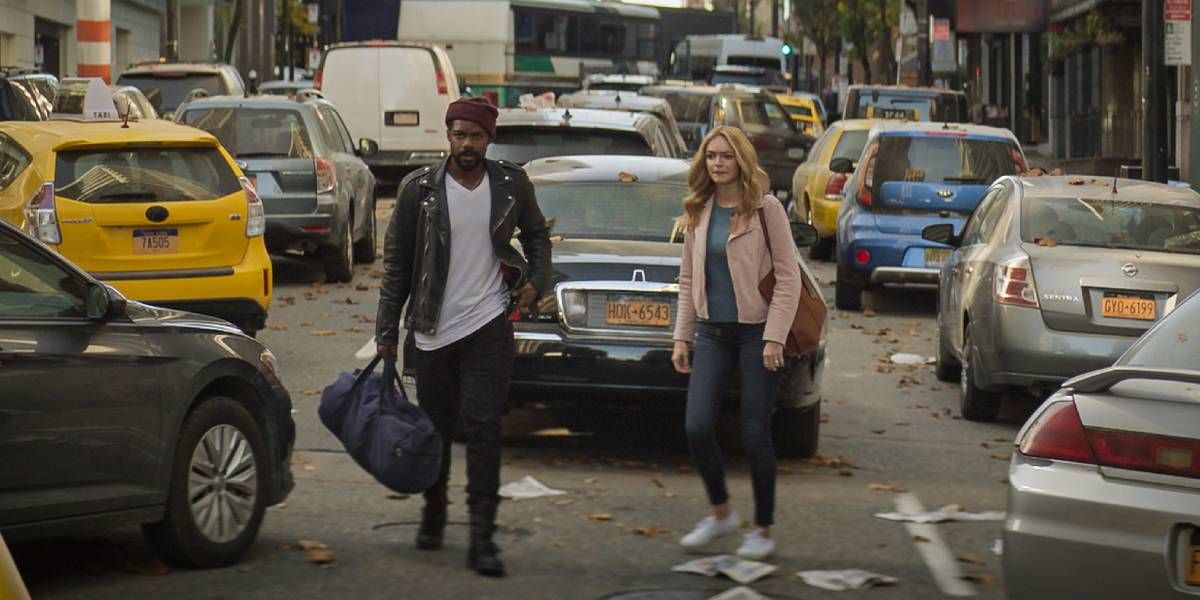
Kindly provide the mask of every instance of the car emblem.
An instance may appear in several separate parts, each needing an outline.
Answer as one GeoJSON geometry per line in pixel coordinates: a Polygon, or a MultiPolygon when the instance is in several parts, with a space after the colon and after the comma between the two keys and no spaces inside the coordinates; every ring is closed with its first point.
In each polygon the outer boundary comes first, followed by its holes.
{"type": "Polygon", "coordinates": [[[942,189],[937,191],[937,195],[942,198],[946,199],[951,198],[954,194],[953,190],[947,189],[942,189]]]}
{"type": "Polygon", "coordinates": [[[159,206],[152,206],[146,210],[145,215],[148,220],[152,222],[159,223],[164,221],[169,217],[169,212],[165,207],[159,206]]]}
{"type": "Polygon", "coordinates": [[[635,269],[633,272],[631,282],[646,282],[646,272],[642,269],[635,269]]]}
{"type": "Polygon", "coordinates": [[[1130,277],[1134,277],[1138,274],[1138,270],[1137,266],[1132,263],[1126,263],[1121,267],[1121,271],[1127,276],[1130,277]]]}

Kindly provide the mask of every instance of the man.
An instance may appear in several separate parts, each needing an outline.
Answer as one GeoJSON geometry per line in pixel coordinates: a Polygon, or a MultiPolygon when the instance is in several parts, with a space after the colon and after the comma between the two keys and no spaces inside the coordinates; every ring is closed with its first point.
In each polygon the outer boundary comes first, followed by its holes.
{"type": "Polygon", "coordinates": [[[547,292],[551,270],[548,228],[536,201],[532,184],[519,165],[483,158],[494,136],[498,111],[486,98],[474,97],[451,102],[445,118],[452,155],[443,163],[413,172],[400,183],[397,203],[385,237],[384,272],[376,330],[379,355],[395,360],[397,354],[401,308],[407,303],[404,324],[416,349],[409,357],[416,369],[418,399],[445,440],[444,459],[438,482],[425,493],[425,505],[416,543],[423,550],[441,549],[445,524],[451,436],[461,421],[466,439],[470,542],[467,566],[485,576],[503,577],[505,571],[492,538],[499,499],[500,419],[507,396],[515,348],[509,315],[547,292]],[[516,227],[524,256],[510,244],[516,227]]]}

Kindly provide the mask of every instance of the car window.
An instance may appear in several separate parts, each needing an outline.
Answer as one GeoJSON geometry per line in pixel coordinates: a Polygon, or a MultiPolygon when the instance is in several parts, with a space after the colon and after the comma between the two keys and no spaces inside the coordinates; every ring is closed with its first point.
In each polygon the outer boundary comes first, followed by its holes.
{"type": "Polygon", "coordinates": [[[0,318],[77,318],[86,316],[85,289],[83,282],[31,245],[23,242],[9,232],[0,232],[0,318]]]}
{"type": "Polygon", "coordinates": [[[680,213],[681,199],[689,193],[686,185],[675,183],[622,183],[614,181],[610,183],[591,182],[583,183],[535,183],[538,204],[551,227],[552,234],[567,239],[605,239],[667,242],[674,222],[680,213]]]}
{"type": "Polygon", "coordinates": [[[762,101],[761,104],[772,127],[779,127],[785,129],[791,129],[791,119],[781,107],[780,105],[773,101],[762,101]]]}
{"type": "Polygon", "coordinates": [[[831,143],[831,139],[838,137],[839,133],[832,131],[818,138],[813,147],[805,158],[805,163],[818,163],[827,146],[831,143]]]}
{"type": "MultiPolygon", "coordinates": [[[[877,188],[887,181],[963,184],[989,184],[1001,176],[1019,172],[1020,151],[1013,142],[1008,141],[935,135],[905,136],[892,135],[880,137],[873,185],[877,188]]],[[[874,193],[878,196],[879,190],[875,188],[874,193]]]]}
{"type": "Polygon", "coordinates": [[[30,164],[31,158],[29,154],[10,137],[0,132],[0,190],[6,189],[20,174],[30,164]]]}
{"type": "Polygon", "coordinates": [[[1021,230],[1022,239],[1027,242],[1055,246],[1059,245],[1129,249],[1194,254],[1200,254],[1200,210],[1193,206],[1160,204],[1144,202],[1116,201],[1106,198],[1027,197],[1022,205],[1021,230]]]}
{"type": "Polygon", "coordinates": [[[784,108],[790,116],[797,117],[812,118],[813,112],[809,107],[791,104],[783,104],[784,108]]]}
{"type": "Polygon", "coordinates": [[[117,82],[121,85],[132,85],[141,89],[151,103],[160,112],[172,112],[196,90],[201,90],[209,96],[223,95],[229,92],[225,88],[224,79],[218,74],[198,74],[164,75],[158,76],[149,73],[139,74],[123,74],[117,82]]]}
{"type": "Polygon", "coordinates": [[[739,122],[743,125],[759,125],[764,126],[768,125],[767,115],[763,107],[763,103],[752,99],[737,100],[736,105],[739,118],[739,122]]]}
{"type": "Polygon", "coordinates": [[[230,153],[240,158],[313,158],[312,145],[304,118],[298,109],[266,108],[197,108],[185,110],[179,121],[208,132],[215,136],[230,153]]]}
{"type": "Polygon", "coordinates": [[[326,147],[336,152],[346,152],[345,142],[337,131],[334,124],[322,110],[318,109],[316,112],[316,129],[318,135],[326,147]]]}
{"type": "Polygon", "coordinates": [[[342,122],[340,117],[334,109],[328,106],[321,106],[319,110],[324,124],[332,129],[333,135],[337,137],[340,141],[339,145],[343,147],[345,152],[353,153],[355,146],[351,136],[342,122]]]}
{"type": "Polygon", "coordinates": [[[1200,369],[1200,361],[1197,356],[1196,345],[1200,339],[1200,294],[1194,293],[1173,311],[1162,319],[1150,332],[1141,336],[1115,364],[1119,366],[1135,366],[1194,371],[1200,369]]]}
{"type": "Polygon", "coordinates": [[[677,120],[681,122],[687,122],[708,123],[711,113],[711,96],[705,94],[685,93],[651,92],[648,95],[664,98],[670,106],[677,120]]]}
{"type": "Polygon", "coordinates": [[[868,139],[869,131],[863,130],[857,131],[844,131],[835,148],[831,160],[834,158],[848,158],[853,161],[857,161],[860,157],[868,139]]]}
{"type": "Polygon", "coordinates": [[[62,151],[58,153],[55,170],[55,195],[68,199],[90,203],[155,202],[210,200],[224,197],[239,191],[241,187],[233,171],[223,155],[214,147],[122,147],[62,151]]]}
{"type": "Polygon", "coordinates": [[[508,126],[499,128],[496,140],[487,148],[487,157],[496,160],[500,159],[522,164],[537,158],[568,155],[625,155],[652,156],[653,152],[649,144],[640,134],[629,132],[581,128],[531,127],[508,126]]]}
{"type": "Polygon", "coordinates": [[[998,218],[999,211],[993,210],[998,206],[1002,206],[1002,202],[998,200],[1003,195],[1003,188],[998,187],[990,189],[967,220],[962,233],[962,245],[971,245],[981,243],[988,238],[991,226],[995,224],[993,214],[998,218]]]}

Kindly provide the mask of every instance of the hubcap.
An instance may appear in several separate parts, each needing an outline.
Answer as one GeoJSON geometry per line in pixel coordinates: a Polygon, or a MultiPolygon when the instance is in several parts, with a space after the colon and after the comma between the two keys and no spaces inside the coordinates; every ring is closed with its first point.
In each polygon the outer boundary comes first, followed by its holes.
{"type": "Polygon", "coordinates": [[[217,425],[204,434],[194,450],[189,471],[188,496],[193,520],[201,533],[213,542],[224,543],[233,540],[244,531],[252,516],[255,507],[257,487],[256,462],[252,447],[246,437],[232,425],[217,425]]]}

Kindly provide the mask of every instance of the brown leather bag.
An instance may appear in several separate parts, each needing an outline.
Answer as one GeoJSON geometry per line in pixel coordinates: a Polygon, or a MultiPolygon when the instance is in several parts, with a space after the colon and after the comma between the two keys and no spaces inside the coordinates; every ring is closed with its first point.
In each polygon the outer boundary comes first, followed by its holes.
{"type": "MultiPolygon", "coordinates": [[[[806,273],[801,269],[802,290],[796,312],[791,323],[784,350],[785,356],[799,356],[816,351],[819,346],[827,315],[827,307],[815,282],[810,280],[806,273]]],[[[757,211],[772,264],[772,269],[759,284],[759,291],[769,305],[773,295],[776,281],[773,264],[773,255],[765,215],[761,208],[757,211]]]]}

